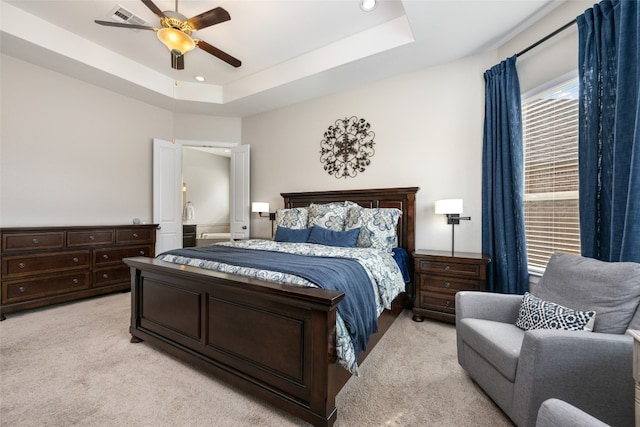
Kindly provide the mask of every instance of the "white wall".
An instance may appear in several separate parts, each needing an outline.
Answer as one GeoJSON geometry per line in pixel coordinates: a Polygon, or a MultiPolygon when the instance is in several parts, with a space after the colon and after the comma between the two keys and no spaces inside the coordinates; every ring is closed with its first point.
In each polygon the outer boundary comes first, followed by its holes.
{"type": "Polygon", "coordinates": [[[194,207],[195,219],[183,222],[189,224],[229,224],[229,215],[230,197],[229,193],[230,165],[230,158],[204,152],[197,149],[185,147],[183,151],[183,181],[186,185],[186,201],[191,201],[194,207]]]}
{"type": "Polygon", "coordinates": [[[147,222],[151,222],[151,142],[153,137],[172,138],[172,114],[167,111],[4,55],[2,59],[1,142],[1,185],[0,224],[5,227],[12,226],[115,224],[129,224],[136,216],[147,222]]]}
{"type": "MultiPolygon", "coordinates": [[[[472,220],[462,222],[456,229],[456,249],[462,251],[481,251],[481,161],[484,106],[484,89],[483,72],[496,62],[496,52],[490,52],[362,87],[358,89],[250,117],[243,120],[243,142],[252,146],[252,199],[271,203],[272,210],[283,206],[280,192],[418,186],[416,222],[416,248],[450,250],[451,228],[442,216],[433,214],[435,200],[443,198],[464,198],[465,215],[471,216],[472,220]],[[326,129],[337,119],[354,115],[366,119],[375,133],[375,153],[367,170],[353,178],[337,179],[324,171],[320,158],[320,142],[326,129]]],[[[262,237],[270,236],[270,222],[253,217],[252,234],[262,237]]]]}
{"type": "Polygon", "coordinates": [[[240,142],[241,119],[182,114],[177,116],[168,111],[2,54],[1,59],[0,108],[0,227],[74,225],[129,224],[135,216],[149,223],[152,219],[152,138],[223,142],[240,142]]]}

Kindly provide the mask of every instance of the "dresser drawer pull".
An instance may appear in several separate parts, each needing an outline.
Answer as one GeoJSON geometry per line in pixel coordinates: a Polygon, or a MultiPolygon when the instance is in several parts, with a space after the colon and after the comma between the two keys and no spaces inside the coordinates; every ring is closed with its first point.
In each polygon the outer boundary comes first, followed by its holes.
{"type": "Polygon", "coordinates": [[[26,289],[23,287],[19,287],[19,289],[18,289],[20,293],[24,293],[26,289]]]}
{"type": "Polygon", "coordinates": [[[139,251],[140,255],[145,255],[145,251],[143,250],[141,250],[139,251]]]}
{"type": "Polygon", "coordinates": [[[449,265],[446,265],[444,269],[445,271],[449,271],[451,269],[449,265]]]}
{"type": "Polygon", "coordinates": [[[24,269],[26,266],[26,264],[21,262],[21,263],[18,264],[18,266],[20,269],[24,269]]]}
{"type": "Polygon", "coordinates": [[[445,282],[444,287],[448,289],[449,289],[451,285],[450,286],[450,282],[445,282]]]}
{"type": "Polygon", "coordinates": [[[33,244],[35,245],[39,244],[39,240],[37,238],[33,238],[32,241],[33,244]]]}
{"type": "Polygon", "coordinates": [[[449,307],[450,305],[450,301],[446,301],[445,306],[445,307],[449,307]]]}
{"type": "Polygon", "coordinates": [[[79,282],[80,281],[76,278],[72,279],[72,281],[74,284],[78,284],[79,282]]]}
{"type": "Polygon", "coordinates": [[[109,259],[109,256],[107,254],[103,254],[103,259],[109,259]]]}
{"type": "Polygon", "coordinates": [[[104,273],[102,276],[103,279],[107,279],[109,278],[108,274],[104,273]]]}
{"type": "Polygon", "coordinates": [[[78,263],[79,261],[80,260],[76,257],[75,256],[72,260],[74,261],[72,262],[78,263]]]}
{"type": "Polygon", "coordinates": [[[96,238],[92,235],[90,235],[89,238],[89,240],[94,241],[95,239],[96,238]]]}
{"type": "Polygon", "coordinates": [[[137,233],[134,233],[133,236],[134,238],[138,238],[139,237],[137,233]]]}

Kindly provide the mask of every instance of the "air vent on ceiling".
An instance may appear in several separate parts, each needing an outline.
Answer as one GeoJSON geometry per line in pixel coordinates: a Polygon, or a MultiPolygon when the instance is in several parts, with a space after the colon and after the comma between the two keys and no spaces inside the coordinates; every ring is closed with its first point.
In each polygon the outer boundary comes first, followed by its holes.
{"type": "Polygon", "coordinates": [[[138,25],[148,25],[149,23],[142,18],[136,15],[122,6],[118,4],[110,13],[108,16],[116,21],[138,25]]]}

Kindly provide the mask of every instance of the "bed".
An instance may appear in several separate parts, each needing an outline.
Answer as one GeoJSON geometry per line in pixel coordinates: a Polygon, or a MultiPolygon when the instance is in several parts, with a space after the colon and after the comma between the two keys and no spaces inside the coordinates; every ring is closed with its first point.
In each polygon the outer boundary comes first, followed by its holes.
{"type": "MultiPolygon", "coordinates": [[[[282,284],[148,258],[138,257],[124,260],[131,268],[131,290],[132,304],[130,333],[134,342],[144,341],[211,373],[232,385],[252,394],[316,426],[332,426],[336,418],[335,397],[352,374],[339,363],[336,352],[338,305],[346,296],[340,291],[282,284]]],[[[397,229],[397,245],[411,254],[414,250],[415,196],[418,188],[402,188],[294,193],[282,193],[285,210],[317,204],[351,201],[365,208],[396,208],[402,212],[397,229]]],[[[363,361],[403,309],[411,305],[410,290],[397,296],[388,310],[384,310],[378,319],[378,332],[370,337],[365,350],[359,354],[358,363],[363,361]]]]}

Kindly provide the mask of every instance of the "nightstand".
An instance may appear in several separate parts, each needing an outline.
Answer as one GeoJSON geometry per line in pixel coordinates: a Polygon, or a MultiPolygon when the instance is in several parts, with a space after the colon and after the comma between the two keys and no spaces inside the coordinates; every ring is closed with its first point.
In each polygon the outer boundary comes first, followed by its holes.
{"type": "Polygon", "coordinates": [[[415,298],[413,312],[413,320],[421,322],[424,317],[455,323],[455,294],[459,291],[466,290],[485,291],[486,267],[490,260],[487,255],[475,253],[457,252],[452,255],[449,251],[419,250],[413,253],[415,265],[415,298]]]}

